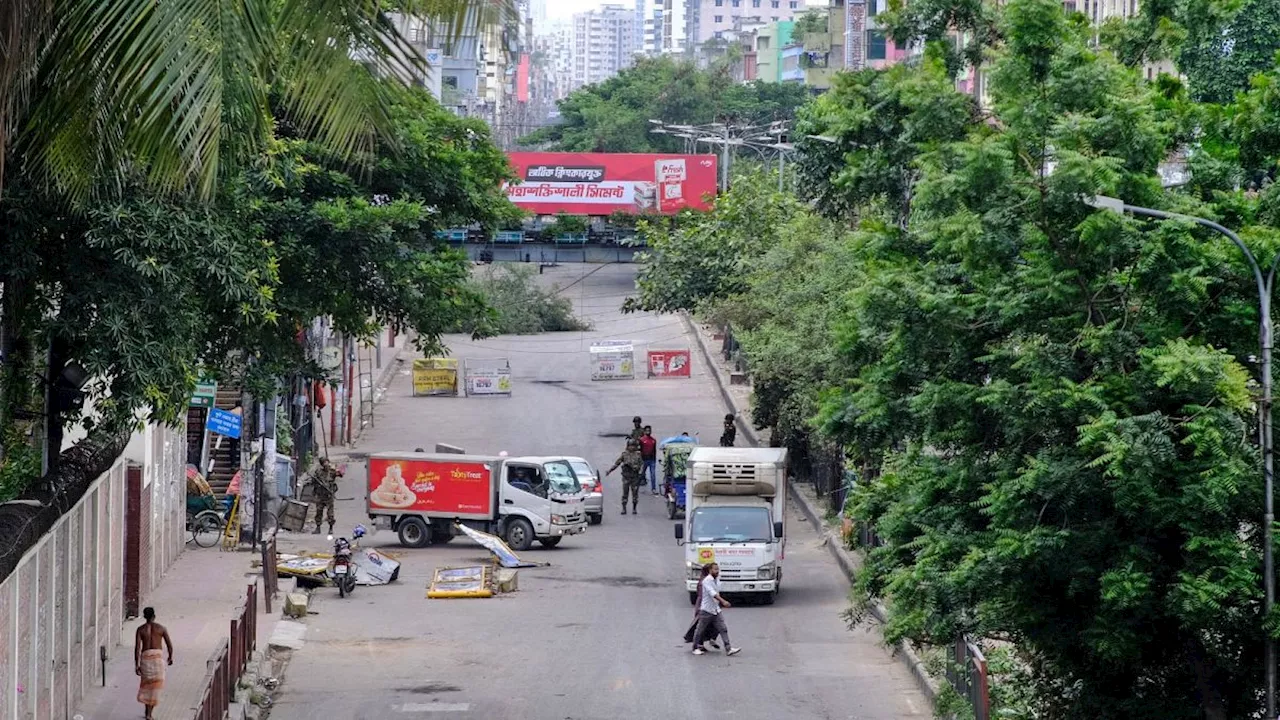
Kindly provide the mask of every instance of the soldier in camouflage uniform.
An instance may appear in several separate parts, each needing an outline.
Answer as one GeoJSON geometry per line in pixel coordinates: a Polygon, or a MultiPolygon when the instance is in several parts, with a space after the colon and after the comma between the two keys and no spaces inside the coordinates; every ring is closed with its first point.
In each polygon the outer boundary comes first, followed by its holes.
{"type": "Polygon", "coordinates": [[[611,468],[606,472],[606,476],[610,474],[621,465],[622,469],[623,488],[622,497],[622,514],[627,515],[627,499],[630,494],[632,513],[636,514],[640,487],[644,484],[643,467],[643,461],[638,441],[634,439],[628,439],[626,448],[611,468]]]}
{"type": "Polygon", "coordinates": [[[322,517],[327,511],[327,520],[330,534],[332,533],[335,522],[334,509],[334,501],[338,487],[337,479],[341,474],[331,463],[328,458],[321,458],[319,467],[313,476],[312,481],[314,498],[316,505],[316,534],[320,533],[322,517]]]}
{"type": "Polygon", "coordinates": [[[638,416],[633,417],[633,427],[629,435],[629,438],[638,442],[640,438],[643,434],[642,419],[639,415],[638,416]]]}

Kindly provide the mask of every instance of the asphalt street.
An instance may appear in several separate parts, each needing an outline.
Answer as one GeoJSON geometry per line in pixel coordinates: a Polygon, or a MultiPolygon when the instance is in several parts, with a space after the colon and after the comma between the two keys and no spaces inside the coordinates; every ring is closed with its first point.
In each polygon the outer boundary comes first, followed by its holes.
{"type": "MultiPolygon", "coordinates": [[[[537,545],[525,555],[552,565],[520,570],[518,592],[489,599],[427,600],[424,591],[435,567],[484,562],[487,552],[465,539],[420,550],[402,550],[391,532],[376,533],[367,544],[397,551],[403,563],[398,583],[360,589],[344,600],[330,587],[315,592],[305,645],[293,655],[271,720],[343,720],[397,718],[532,718],[536,720],[602,720],[620,718],[867,719],[926,718],[932,713],[907,672],[873,632],[847,629],[839,614],[847,607],[847,584],[797,508],[788,509],[784,586],[775,606],[736,606],[725,611],[730,633],[741,654],[692,656],[680,638],[693,614],[682,581],[684,560],[661,501],[644,492],[639,515],[619,515],[620,481],[616,472],[606,481],[605,522],[549,551],[537,545]]],[[[699,432],[704,443],[716,443],[725,409],[715,386],[694,350],[692,380],[591,381],[587,349],[593,339],[632,339],[639,359],[647,348],[695,348],[678,316],[622,315],[617,308],[634,287],[634,265],[572,266],[549,269],[542,281],[559,283],[594,331],[472,341],[457,336],[448,339],[455,357],[509,357],[513,369],[511,397],[412,397],[408,362],[394,378],[343,479],[336,513],[343,529],[364,521],[362,452],[431,448],[438,442],[461,446],[469,452],[584,456],[603,470],[619,455],[632,415],[641,415],[660,438],[684,431],[699,432]]],[[[294,536],[281,545],[322,547],[320,536],[294,536]]]]}

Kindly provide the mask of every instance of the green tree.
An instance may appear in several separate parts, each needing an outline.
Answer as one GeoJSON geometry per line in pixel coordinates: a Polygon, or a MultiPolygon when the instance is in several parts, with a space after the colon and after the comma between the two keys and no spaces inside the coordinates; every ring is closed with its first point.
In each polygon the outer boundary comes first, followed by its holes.
{"type": "Polygon", "coordinates": [[[683,141],[670,135],[653,133],[652,119],[674,124],[695,125],[721,121],[761,124],[793,117],[796,109],[809,97],[803,86],[756,83],[732,83],[728,65],[721,64],[707,71],[669,57],[641,59],[632,67],[601,83],[577,90],[559,103],[561,123],[540,129],[521,139],[521,144],[545,146],[552,150],[572,152],[678,152],[684,148],[683,141]]]}
{"type": "Polygon", "coordinates": [[[822,34],[828,32],[828,13],[822,10],[814,9],[809,9],[795,19],[792,33],[792,37],[802,42],[806,34],[822,34]]]}
{"type": "Polygon", "coordinates": [[[1247,716],[1256,709],[1260,628],[1257,458],[1250,444],[1253,404],[1245,358],[1253,344],[1252,292],[1233,248],[1172,223],[1151,227],[1085,209],[1079,198],[1101,191],[1141,204],[1189,204],[1188,198],[1166,197],[1152,177],[1172,138],[1155,96],[1120,66],[1088,49],[1088,27],[1067,20],[1052,0],[1014,0],[1007,7],[991,81],[993,124],[923,156],[906,227],[865,228],[863,268],[838,331],[843,379],[825,398],[824,429],[878,465],[879,475],[863,488],[854,505],[858,517],[874,523],[886,546],[872,550],[858,585],[864,599],[889,597],[893,611],[886,637],[943,645],[962,633],[1010,641],[1033,679],[1040,717],[1154,718],[1247,716]]]}
{"type": "Polygon", "coordinates": [[[474,333],[478,331],[488,334],[533,334],[546,332],[589,331],[591,326],[574,315],[572,301],[561,295],[558,287],[545,288],[539,285],[537,279],[538,275],[531,266],[519,264],[507,264],[501,267],[490,265],[472,278],[471,284],[495,315],[488,326],[476,325],[477,318],[465,318],[452,331],[474,333]]]}

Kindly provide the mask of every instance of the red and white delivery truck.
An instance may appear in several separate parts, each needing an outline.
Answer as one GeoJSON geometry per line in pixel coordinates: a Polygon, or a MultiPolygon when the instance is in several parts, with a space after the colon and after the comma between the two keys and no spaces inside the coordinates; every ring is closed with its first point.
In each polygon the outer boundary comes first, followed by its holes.
{"type": "Polygon", "coordinates": [[[387,452],[370,454],[367,463],[367,507],[369,518],[378,527],[388,527],[397,532],[401,544],[410,548],[451,541],[455,522],[502,537],[514,551],[528,550],[535,539],[547,548],[556,547],[563,537],[586,531],[585,494],[568,460],[557,457],[506,457],[441,453],[387,452]]]}

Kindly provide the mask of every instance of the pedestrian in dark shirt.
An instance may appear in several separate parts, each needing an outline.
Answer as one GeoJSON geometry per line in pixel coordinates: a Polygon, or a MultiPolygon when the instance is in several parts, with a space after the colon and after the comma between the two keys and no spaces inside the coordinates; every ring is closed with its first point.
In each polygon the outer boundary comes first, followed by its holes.
{"type": "Polygon", "coordinates": [[[720,447],[733,447],[736,439],[736,428],[734,414],[726,414],[724,420],[724,430],[720,438],[720,447]]]}

